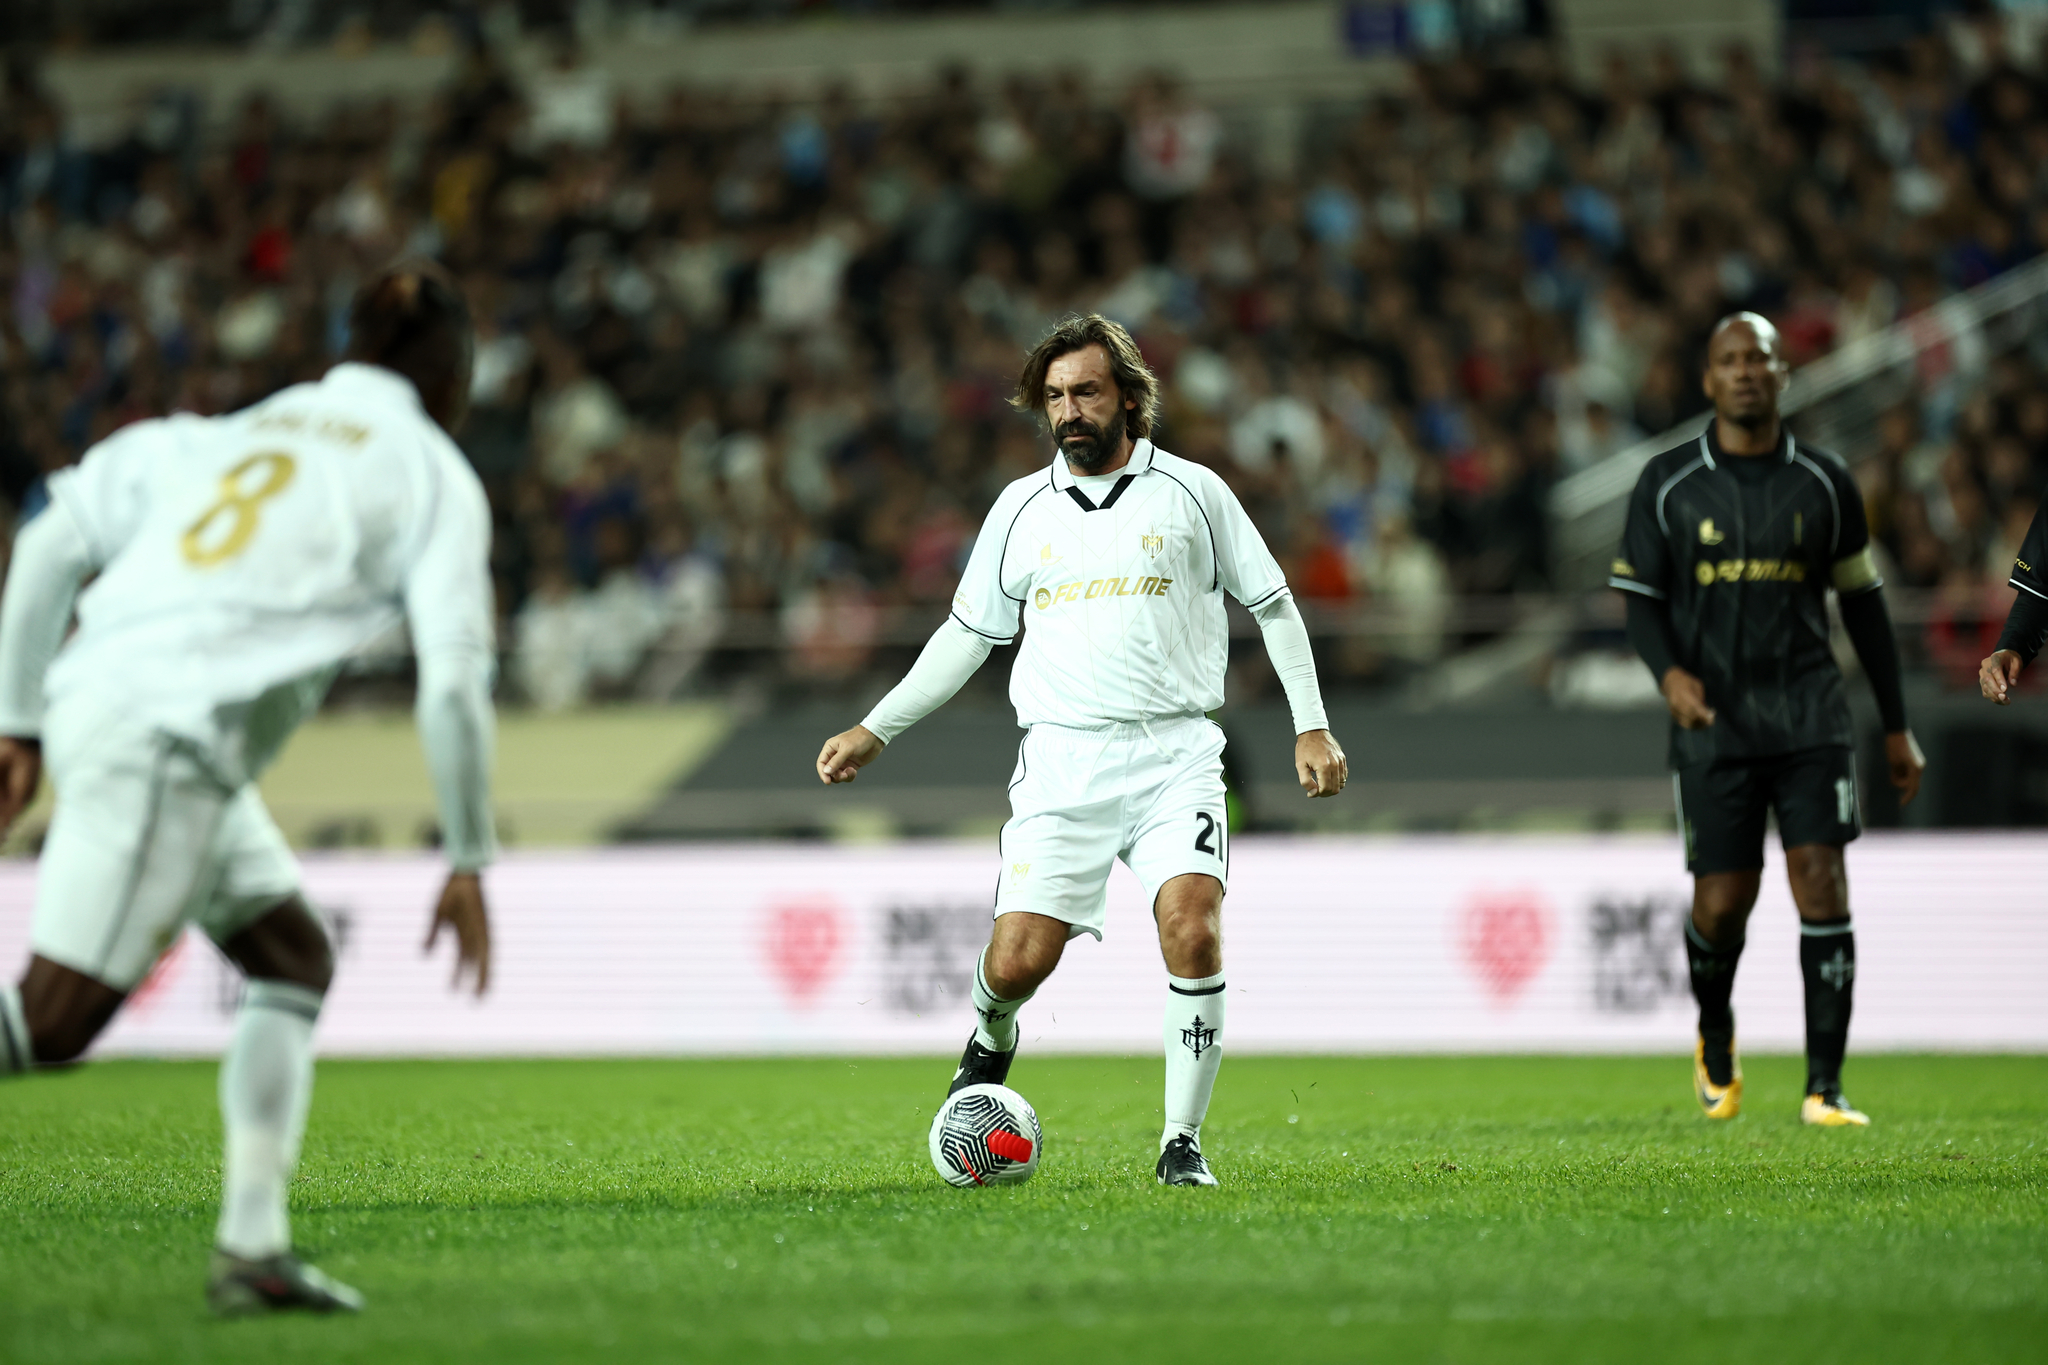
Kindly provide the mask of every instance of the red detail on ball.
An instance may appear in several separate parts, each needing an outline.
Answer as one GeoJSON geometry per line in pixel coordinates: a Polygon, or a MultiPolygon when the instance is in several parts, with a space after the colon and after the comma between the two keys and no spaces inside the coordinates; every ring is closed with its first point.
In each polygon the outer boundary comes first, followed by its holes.
{"type": "Polygon", "coordinates": [[[989,1136],[987,1143],[990,1152],[999,1157],[1018,1162],[1029,1162],[1034,1148],[1032,1142],[1018,1134],[1004,1130],[998,1130],[989,1136]]]}

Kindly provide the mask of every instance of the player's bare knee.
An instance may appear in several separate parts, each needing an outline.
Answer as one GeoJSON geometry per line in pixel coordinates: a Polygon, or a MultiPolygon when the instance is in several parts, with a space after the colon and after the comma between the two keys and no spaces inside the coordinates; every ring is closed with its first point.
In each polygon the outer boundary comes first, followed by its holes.
{"type": "Polygon", "coordinates": [[[1755,872],[1706,874],[1696,878],[1692,918],[1695,927],[1708,943],[1723,946],[1743,936],[1747,919],[1755,903],[1760,885],[1760,877],[1755,872]]]}
{"type": "Polygon", "coordinates": [[[1830,846],[1807,846],[1787,850],[1788,881],[1800,917],[1808,922],[1823,923],[1838,921],[1848,916],[1846,870],[1841,850],[1830,846]]]}
{"type": "Polygon", "coordinates": [[[983,972],[989,987],[999,998],[1012,999],[1031,993],[1050,973],[1057,962],[1057,953],[1048,956],[1041,945],[1027,938],[999,938],[989,945],[983,961],[983,972]]]}
{"type": "Polygon", "coordinates": [[[334,947],[324,925],[301,897],[291,897],[220,943],[222,949],[250,979],[288,982],[324,995],[332,981],[335,964],[334,947]]]}

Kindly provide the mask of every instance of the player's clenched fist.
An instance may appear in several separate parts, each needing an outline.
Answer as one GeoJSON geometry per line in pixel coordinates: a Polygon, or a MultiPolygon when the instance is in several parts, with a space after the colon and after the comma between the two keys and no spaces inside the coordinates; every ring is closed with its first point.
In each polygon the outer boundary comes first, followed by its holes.
{"type": "Polygon", "coordinates": [[[828,740],[817,759],[816,768],[822,782],[828,784],[851,782],[857,777],[859,769],[877,758],[884,748],[883,742],[863,726],[857,726],[828,740]]]}
{"type": "Polygon", "coordinates": [[[1340,745],[1328,729],[1306,732],[1298,737],[1295,757],[1298,779],[1305,793],[1311,798],[1334,796],[1340,792],[1348,780],[1348,762],[1340,745]]]}
{"type": "Polygon", "coordinates": [[[1980,688],[1984,697],[2000,705],[2010,704],[2010,691],[2017,681],[2024,665],[2019,655],[2011,650],[1998,650],[1980,662],[1980,688]]]}

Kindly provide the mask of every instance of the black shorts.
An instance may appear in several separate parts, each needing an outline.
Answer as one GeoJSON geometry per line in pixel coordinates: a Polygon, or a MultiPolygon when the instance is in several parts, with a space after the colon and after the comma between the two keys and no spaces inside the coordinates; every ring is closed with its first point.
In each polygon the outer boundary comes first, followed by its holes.
{"type": "Polygon", "coordinates": [[[1767,814],[1775,810],[1782,846],[1843,845],[1861,833],[1860,798],[1852,749],[1842,746],[1827,746],[1769,757],[1715,760],[1680,769],[1673,774],[1679,823],[1685,841],[1688,872],[1697,875],[1762,868],[1767,814]]]}

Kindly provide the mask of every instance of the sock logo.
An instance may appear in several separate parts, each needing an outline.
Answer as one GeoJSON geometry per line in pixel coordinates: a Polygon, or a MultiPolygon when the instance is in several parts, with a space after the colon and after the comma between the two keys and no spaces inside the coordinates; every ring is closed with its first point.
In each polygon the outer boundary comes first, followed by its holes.
{"type": "Polygon", "coordinates": [[[1819,973],[1822,979],[1839,992],[1855,977],[1855,963],[1842,948],[1838,948],[1834,956],[1820,966],[1819,973]]]}
{"type": "Polygon", "coordinates": [[[1198,1060],[1206,1050],[1215,1047],[1216,1029],[1205,1024],[1198,1014],[1189,1027],[1181,1029],[1181,1039],[1184,1045],[1192,1051],[1198,1060]]]}

